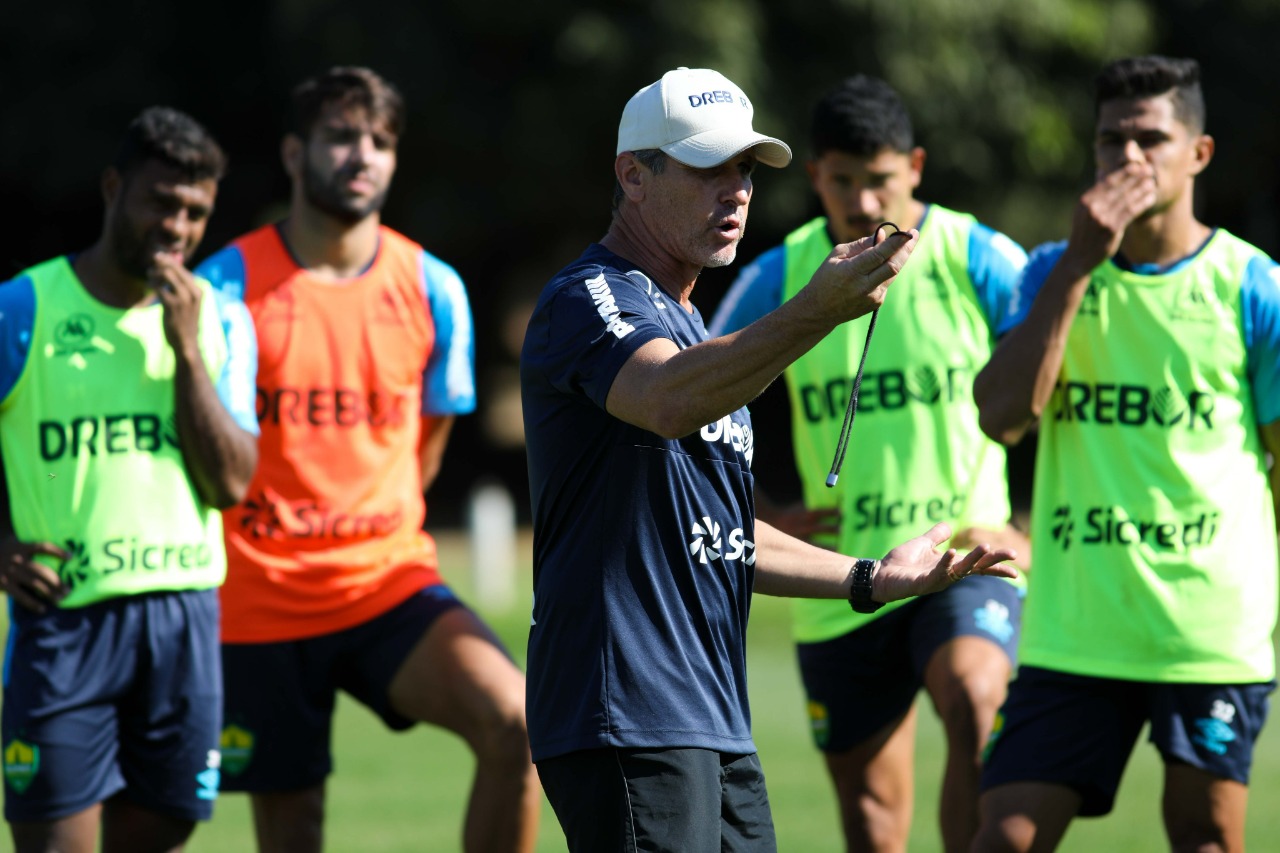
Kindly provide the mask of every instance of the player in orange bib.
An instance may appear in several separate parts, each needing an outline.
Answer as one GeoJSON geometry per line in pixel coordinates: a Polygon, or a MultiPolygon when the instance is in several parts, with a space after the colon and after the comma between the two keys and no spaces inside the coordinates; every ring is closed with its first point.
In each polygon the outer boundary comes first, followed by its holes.
{"type": "Polygon", "coordinates": [[[441,583],[433,539],[423,529],[426,491],[437,473],[454,417],[475,409],[471,316],[463,284],[452,268],[380,222],[380,211],[394,171],[403,117],[402,99],[392,86],[367,68],[335,68],[303,83],[293,92],[293,124],[281,151],[293,188],[288,218],[243,236],[199,267],[216,288],[242,296],[254,317],[259,349],[257,414],[261,429],[261,461],[245,502],[225,514],[229,571],[223,598],[223,654],[226,688],[223,770],[226,790],[251,792],[260,850],[321,850],[332,710],[338,688],[365,703],[394,730],[426,721],[459,733],[474,751],[478,766],[462,837],[465,850],[532,850],[541,795],[528,756],[523,677],[489,629],[441,583]]]}

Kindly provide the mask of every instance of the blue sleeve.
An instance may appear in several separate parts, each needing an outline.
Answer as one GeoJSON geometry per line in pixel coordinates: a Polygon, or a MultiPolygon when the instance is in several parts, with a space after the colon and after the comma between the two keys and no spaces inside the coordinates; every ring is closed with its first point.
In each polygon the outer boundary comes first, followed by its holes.
{"type": "Polygon", "coordinates": [[[1032,251],[1011,295],[1006,317],[996,328],[997,336],[1003,335],[1019,324],[1025,319],[1036,296],[1067,246],[1066,240],[1053,243],[1047,243],[1037,247],[1032,251]]]}
{"type": "Polygon", "coordinates": [[[220,400],[240,427],[256,436],[260,433],[256,413],[256,386],[257,356],[256,337],[251,316],[245,303],[215,289],[214,294],[227,348],[227,359],[215,385],[220,400]]]}
{"type": "Polygon", "coordinates": [[[780,245],[762,254],[744,268],[737,277],[724,297],[711,320],[708,330],[711,337],[717,337],[744,328],[780,306],[782,302],[785,274],[785,245],[780,245]]]}
{"type": "Polygon", "coordinates": [[[600,267],[593,267],[575,281],[558,288],[536,315],[529,331],[540,346],[526,347],[533,369],[543,374],[554,388],[566,394],[585,395],[602,409],[618,372],[639,347],[657,338],[675,339],[656,316],[658,310],[682,310],[660,306],[649,294],[646,285],[629,276],[603,272],[600,267]]]}
{"type": "Polygon", "coordinates": [[[435,342],[423,374],[422,414],[439,415],[458,415],[473,412],[477,406],[474,372],[475,345],[472,318],[466,291],[460,278],[452,267],[424,251],[421,258],[423,295],[435,326],[435,342]]]}
{"type": "Polygon", "coordinates": [[[256,412],[256,385],[257,357],[256,336],[251,316],[243,302],[245,290],[245,265],[241,251],[236,246],[228,246],[211,255],[194,270],[195,274],[211,283],[217,299],[219,316],[227,343],[228,359],[216,383],[219,397],[238,425],[255,435],[259,434],[256,412]]]}
{"type": "Polygon", "coordinates": [[[236,300],[243,301],[245,290],[245,265],[241,251],[236,246],[228,246],[209,257],[194,270],[196,276],[206,279],[218,291],[236,300]]]}
{"type": "Polygon", "coordinates": [[[1258,256],[1247,266],[1241,293],[1243,330],[1247,356],[1247,366],[1254,397],[1257,422],[1264,425],[1280,419],[1280,265],[1265,256],[1258,256]]]}
{"type": "Polygon", "coordinates": [[[6,400],[21,376],[29,354],[34,326],[35,301],[34,282],[25,276],[0,284],[0,405],[6,400]]]}
{"type": "Polygon", "coordinates": [[[970,232],[968,243],[968,273],[991,330],[995,332],[1008,320],[1017,283],[1027,262],[1027,254],[1017,243],[1005,235],[979,223],[975,223],[970,232]]]}

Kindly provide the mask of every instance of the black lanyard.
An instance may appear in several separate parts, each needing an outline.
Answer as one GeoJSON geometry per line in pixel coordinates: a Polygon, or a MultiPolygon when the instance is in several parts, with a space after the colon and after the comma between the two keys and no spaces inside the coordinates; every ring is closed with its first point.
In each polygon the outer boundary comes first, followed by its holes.
{"type": "MultiPolygon", "coordinates": [[[[858,370],[855,377],[831,468],[826,480],[826,486],[831,489],[836,485],[845,457],[852,425],[856,415],[858,397],[870,344],[878,316],[878,308],[872,311],[858,370]]],[[[882,229],[891,228],[897,233],[902,231],[895,223],[883,222],[873,231],[873,237],[877,237],[882,229]]]]}

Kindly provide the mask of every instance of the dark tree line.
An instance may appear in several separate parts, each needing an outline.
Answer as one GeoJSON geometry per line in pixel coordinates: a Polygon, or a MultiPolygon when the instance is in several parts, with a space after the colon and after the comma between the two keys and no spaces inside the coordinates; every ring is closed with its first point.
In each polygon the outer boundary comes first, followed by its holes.
{"type": "MultiPolygon", "coordinates": [[[[459,498],[478,477],[497,476],[524,498],[523,455],[512,429],[520,414],[511,386],[523,314],[543,281],[607,226],[614,140],[622,104],[635,90],[676,65],[717,67],[741,85],[755,100],[758,127],[783,138],[803,157],[808,108],[840,76],[862,71],[885,77],[904,93],[929,156],[921,196],[967,210],[1028,246],[1064,235],[1072,202],[1090,178],[1091,79],[1100,64],[1115,56],[1156,51],[1200,59],[1218,156],[1201,182],[1199,212],[1276,255],[1280,253],[1280,118],[1270,64],[1280,39],[1280,4],[1267,0],[995,0],[982,4],[941,0],[894,3],[848,0],[771,3],[766,0],[547,0],[541,2],[348,3],[332,0],[166,4],[136,2],[21,4],[7,10],[0,45],[4,130],[0,135],[0,194],[9,212],[0,272],[4,278],[46,257],[87,246],[101,223],[98,176],[127,120],[147,104],[166,103],[189,111],[212,128],[233,161],[201,255],[283,212],[288,187],[277,156],[288,90],[299,78],[333,64],[369,64],[399,85],[409,104],[409,120],[385,220],[457,267],[470,287],[478,331],[481,413],[461,423],[432,503],[437,522],[460,518],[459,498]]],[[[815,209],[801,169],[761,175],[741,260],[764,250],[815,209]]],[[[695,298],[708,316],[734,274],[732,269],[705,273],[695,298]]]]}

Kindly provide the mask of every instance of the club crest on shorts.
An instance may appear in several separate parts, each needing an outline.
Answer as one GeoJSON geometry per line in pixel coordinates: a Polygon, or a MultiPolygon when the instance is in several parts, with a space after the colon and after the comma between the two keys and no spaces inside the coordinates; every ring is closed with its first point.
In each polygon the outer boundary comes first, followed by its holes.
{"type": "Polygon", "coordinates": [[[256,738],[252,732],[236,725],[231,724],[224,727],[220,737],[221,771],[233,776],[238,775],[248,766],[252,759],[256,738]]]}
{"type": "Polygon", "coordinates": [[[829,712],[825,705],[819,702],[811,701],[807,703],[807,710],[810,722],[812,736],[816,745],[820,748],[825,747],[829,740],[830,733],[829,712]]]}
{"type": "Polygon", "coordinates": [[[39,746],[26,743],[19,739],[14,739],[5,746],[3,753],[3,770],[5,781],[14,792],[21,794],[28,789],[39,770],[40,758],[39,746]]]}

